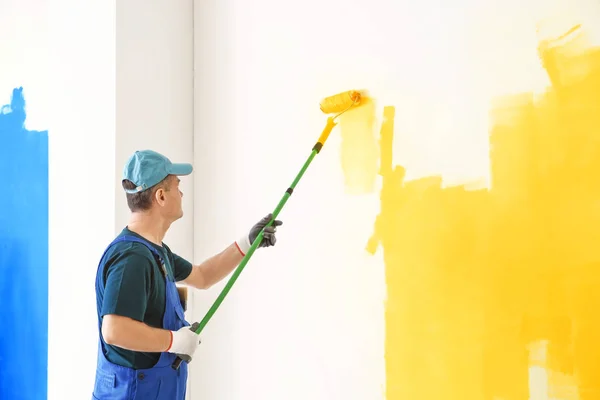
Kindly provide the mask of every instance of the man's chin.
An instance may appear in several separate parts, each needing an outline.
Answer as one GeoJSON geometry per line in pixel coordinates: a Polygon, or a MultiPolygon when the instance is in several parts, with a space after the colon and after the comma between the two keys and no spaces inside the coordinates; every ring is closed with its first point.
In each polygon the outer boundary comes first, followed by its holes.
{"type": "Polygon", "coordinates": [[[178,214],[180,215],[177,215],[173,218],[172,222],[174,222],[182,218],[184,214],[183,211],[178,214]]]}

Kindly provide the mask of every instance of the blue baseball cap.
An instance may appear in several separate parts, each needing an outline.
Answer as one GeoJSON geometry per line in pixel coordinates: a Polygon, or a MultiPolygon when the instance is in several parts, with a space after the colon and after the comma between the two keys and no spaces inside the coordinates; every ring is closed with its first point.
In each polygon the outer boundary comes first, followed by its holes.
{"type": "Polygon", "coordinates": [[[136,193],[144,191],[154,186],[159,183],[169,175],[177,175],[179,176],[192,174],[193,166],[188,163],[172,163],[168,158],[161,154],[151,150],[144,150],[142,151],[137,151],[130,157],[125,165],[123,172],[123,180],[129,180],[135,184],[136,188],[132,190],[124,190],[128,193],[136,193]]]}

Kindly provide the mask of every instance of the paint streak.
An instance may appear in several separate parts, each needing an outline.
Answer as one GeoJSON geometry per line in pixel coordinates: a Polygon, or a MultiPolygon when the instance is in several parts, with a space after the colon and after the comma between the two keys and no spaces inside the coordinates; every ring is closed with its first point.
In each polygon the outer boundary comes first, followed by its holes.
{"type": "Polygon", "coordinates": [[[11,102],[0,109],[0,169],[3,175],[3,194],[0,199],[0,399],[23,400],[41,400],[47,398],[47,352],[48,270],[48,131],[28,131],[25,127],[26,116],[25,103],[22,88],[13,90],[11,102]]]}
{"type": "Polygon", "coordinates": [[[382,245],[386,270],[386,388],[388,400],[455,400],[598,399],[600,395],[600,203],[600,49],[588,47],[576,30],[569,37],[540,43],[539,56],[553,84],[540,98],[526,93],[498,99],[491,113],[492,126],[489,133],[492,188],[468,191],[464,186],[443,188],[441,177],[427,177],[405,182],[403,168],[392,166],[393,107],[386,108],[387,116],[381,130],[381,209],[366,249],[373,253],[382,245]]]}
{"type": "Polygon", "coordinates": [[[375,135],[376,111],[374,100],[364,96],[360,107],[350,110],[340,116],[338,125],[341,137],[341,163],[344,175],[346,193],[354,195],[375,192],[375,187],[379,158],[379,152],[375,135]]]}

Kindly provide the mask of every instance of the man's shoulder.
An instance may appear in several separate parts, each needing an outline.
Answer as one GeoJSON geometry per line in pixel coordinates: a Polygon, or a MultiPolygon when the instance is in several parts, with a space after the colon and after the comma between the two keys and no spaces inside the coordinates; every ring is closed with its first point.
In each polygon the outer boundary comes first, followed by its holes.
{"type": "Polygon", "coordinates": [[[114,243],[111,247],[107,252],[107,254],[115,255],[139,257],[147,258],[153,260],[154,256],[152,252],[147,246],[143,244],[138,242],[126,241],[119,241],[121,242],[114,243]]]}
{"type": "MultiPolygon", "coordinates": [[[[147,245],[135,241],[125,240],[120,240],[110,246],[107,250],[103,260],[105,264],[124,264],[133,263],[138,264],[142,263],[149,266],[156,261],[155,256],[147,245]]],[[[117,239],[129,236],[124,231],[115,238],[117,239]]]]}

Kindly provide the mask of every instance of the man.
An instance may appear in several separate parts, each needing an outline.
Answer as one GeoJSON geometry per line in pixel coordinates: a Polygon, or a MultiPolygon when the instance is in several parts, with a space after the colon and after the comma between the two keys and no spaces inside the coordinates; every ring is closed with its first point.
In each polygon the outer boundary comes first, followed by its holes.
{"type": "MultiPolygon", "coordinates": [[[[128,224],[106,250],[99,263],[96,281],[98,324],[100,336],[93,399],[129,400],[146,399],[184,400],[185,396],[188,366],[184,361],[177,370],[170,367],[179,354],[192,357],[199,344],[199,336],[189,329],[175,283],[180,282],[197,289],[206,289],[223,279],[239,264],[255,239],[273,217],[269,214],[252,227],[248,235],[233,243],[218,254],[196,266],[174,253],[162,241],[171,224],[182,217],[182,193],[179,189],[180,176],[192,174],[193,167],[189,164],[172,164],[168,158],[154,151],[135,151],[124,167],[122,184],[125,189],[128,205],[132,213],[128,224]]],[[[259,247],[275,246],[275,230],[282,222],[277,220],[266,229],[259,247]]]]}

